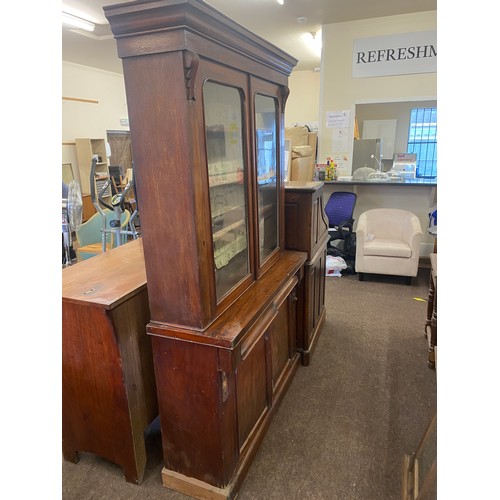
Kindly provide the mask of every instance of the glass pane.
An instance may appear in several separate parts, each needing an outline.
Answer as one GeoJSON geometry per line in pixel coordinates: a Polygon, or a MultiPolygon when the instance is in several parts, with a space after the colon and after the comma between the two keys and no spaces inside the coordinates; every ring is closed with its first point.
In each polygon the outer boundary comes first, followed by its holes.
{"type": "Polygon", "coordinates": [[[259,255],[261,264],[278,247],[278,197],[277,174],[277,148],[278,142],[277,137],[277,103],[275,98],[256,94],[255,99],[255,109],[257,152],[258,198],[259,244],[259,255]]]}
{"type": "Polygon", "coordinates": [[[432,178],[437,176],[437,108],[415,108],[410,110],[410,119],[408,137],[408,145],[407,152],[417,154],[417,177],[428,177],[432,178]]]}
{"type": "Polygon", "coordinates": [[[217,300],[219,300],[240,282],[249,272],[248,235],[248,213],[246,195],[246,183],[244,163],[242,107],[241,93],[235,88],[206,81],[203,88],[206,140],[210,193],[210,200],[217,300]]]}
{"type": "Polygon", "coordinates": [[[74,178],[74,177],[71,163],[63,163],[62,166],[62,180],[67,186],[74,178]]]}

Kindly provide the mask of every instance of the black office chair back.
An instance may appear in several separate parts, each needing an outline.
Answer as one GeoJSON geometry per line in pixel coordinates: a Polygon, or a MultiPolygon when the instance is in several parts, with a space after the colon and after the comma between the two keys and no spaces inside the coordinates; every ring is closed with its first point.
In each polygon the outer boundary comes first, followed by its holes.
{"type": "Polygon", "coordinates": [[[330,197],[325,207],[325,212],[328,218],[330,227],[337,227],[345,222],[353,219],[353,214],[357,198],[357,194],[350,192],[334,192],[330,197]]]}

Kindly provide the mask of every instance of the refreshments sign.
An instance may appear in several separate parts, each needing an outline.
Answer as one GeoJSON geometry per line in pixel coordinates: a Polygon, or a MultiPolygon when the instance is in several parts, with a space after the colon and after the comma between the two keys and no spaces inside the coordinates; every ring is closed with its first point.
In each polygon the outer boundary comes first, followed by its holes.
{"type": "Polygon", "coordinates": [[[354,40],[353,44],[352,67],[352,77],[357,78],[437,72],[437,31],[430,31],[400,34],[359,39],[354,40]]]}

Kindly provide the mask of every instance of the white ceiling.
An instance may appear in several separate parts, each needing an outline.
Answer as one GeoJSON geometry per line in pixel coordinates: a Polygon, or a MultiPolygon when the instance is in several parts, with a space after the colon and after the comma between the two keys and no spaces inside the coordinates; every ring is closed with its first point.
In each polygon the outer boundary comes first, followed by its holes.
{"type": "MultiPolygon", "coordinates": [[[[298,59],[296,70],[307,70],[320,66],[320,59],[302,38],[309,32],[320,32],[322,24],[327,24],[416,12],[437,10],[437,0],[286,0],[283,6],[279,5],[276,0],[206,0],[209,4],[240,24],[298,59]],[[298,18],[306,18],[304,22],[299,22],[298,18]]],[[[126,2],[130,0],[62,0],[63,10],[76,13],[96,23],[96,30],[92,33],[62,28],[62,60],[122,73],[121,62],[116,53],[116,45],[103,11],[103,6],[126,2]]]]}

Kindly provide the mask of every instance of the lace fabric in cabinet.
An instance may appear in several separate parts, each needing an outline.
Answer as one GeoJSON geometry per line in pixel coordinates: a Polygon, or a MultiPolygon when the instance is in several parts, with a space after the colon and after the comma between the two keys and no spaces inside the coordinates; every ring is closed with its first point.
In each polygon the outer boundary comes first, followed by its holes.
{"type": "Polygon", "coordinates": [[[243,131],[242,100],[240,92],[236,88],[208,81],[203,85],[204,112],[207,149],[213,246],[215,266],[217,300],[219,300],[239,283],[250,271],[249,257],[248,210],[246,194],[247,186],[245,159],[243,145],[243,131]]]}

